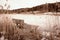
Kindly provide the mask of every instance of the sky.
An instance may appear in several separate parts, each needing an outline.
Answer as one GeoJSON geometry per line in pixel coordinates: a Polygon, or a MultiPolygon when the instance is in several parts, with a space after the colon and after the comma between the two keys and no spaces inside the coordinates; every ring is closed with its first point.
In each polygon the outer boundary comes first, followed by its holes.
{"type": "MultiPolygon", "coordinates": [[[[0,6],[1,4],[4,8],[5,10],[9,4],[10,6],[9,10],[10,9],[13,10],[11,9],[23,8],[28,8],[26,7],[30,8],[34,6],[35,6],[47,3],[52,3],[57,1],[58,3],[60,0],[8,0],[8,2],[5,0],[0,0],[0,6]],[[5,6],[3,5],[8,4],[5,6]]],[[[0,8],[1,10],[1,6],[0,8]]]]}

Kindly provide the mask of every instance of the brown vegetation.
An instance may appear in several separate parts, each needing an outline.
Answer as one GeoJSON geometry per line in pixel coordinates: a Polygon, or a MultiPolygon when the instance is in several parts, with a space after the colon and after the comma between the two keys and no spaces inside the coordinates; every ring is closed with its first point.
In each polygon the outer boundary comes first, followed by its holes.
{"type": "MultiPolygon", "coordinates": [[[[55,2],[57,3],[48,3],[40,5],[30,8],[23,8],[19,9],[7,10],[2,9],[0,10],[0,14],[8,14],[6,13],[11,14],[15,13],[19,14],[23,12],[26,13],[24,12],[32,12],[33,15],[34,13],[34,11],[39,11],[40,13],[38,14],[48,12],[60,12],[60,2],[55,2]]],[[[28,13],[30,14],[32,13],[28,13]]],[[[37,13],[36,12],[36,14],[37,14],[37,13]]]]}
{"type": "Polygon", "coordinates": [[[44,31],[46,30],[43,31],[39,29],[38,31],[38,27],[40,27],[35,25],[31,25],[24,23],[24,21],[23,20],[13,19],[12,19],[7,16],[1,16],[0,14],[0,33],[2,32],[2,35],[1,34],[0,35],[0,37],[3,35],[4,35],[4,38],[10,40],[44,40],[42,39],[49,40],[60,40],[60,28],[58,28],[58,25],[56,25],[54,26],[52,31],[44,31]],[[22,21],[22,22],[21,23],[21,21],[22,21]],[[16,24],[16,22],[17,22],[17,23],[16,24]],[[22,24],[22,25],[21,26],[21,24],[22,24]],[[18,28],[18,26],[19,26],[19,27],[18,28]]]}
{"type": "MultiPolygon", "coordinates": [[[[12,20],[12,19],[6,16],[0,16],[0,34],[2,32],[3,35],[3,34],[5,39],[8,39],[8,40],[39,40],[40,39],[39,37],[40,37],[40,35],[39,32],[37,31],[38,26],[29,25],[24,23],[24,25],[22,25],[23,26],[23,28],[19,28],[18,25],[14,22],[14,20],[12,20]]],[[[21,24],[20,22],[19,24],[21,24]]],[[[17,20],[18,21],[18,20],[17,20]]],[[[21,21],[20,21],[21,22],[21,21]]],[[[21,27],[21,26],[20,27],[21,27]]]]}

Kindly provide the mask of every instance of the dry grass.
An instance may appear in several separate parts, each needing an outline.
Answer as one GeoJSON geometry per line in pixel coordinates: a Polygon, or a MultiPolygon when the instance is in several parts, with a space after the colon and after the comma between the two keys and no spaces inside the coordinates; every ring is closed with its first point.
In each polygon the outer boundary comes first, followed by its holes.
{"type": "MultiPolygon", "coordinates": [[[[41,33],[44,33],[40,31],[42,30],[39,31],[37,30],[38,26],[37,26],[26,24],[25,23],[23,27],[25,28],[21,29],[18,27],[17,26],[13,21],[12,19],[6,16],[0,16],[0,32],[2,32],[5,38],[5,39],[12,40],[40,40],[44,38],[44,37],[49,40],[60,40],[59,37],[60,39],[60,34],[59,30],[57,34],[57,30],[52,29],[56,32],[51,32],[43,31],[46,32],[46,35],[44,35],[41,33]],[[46,36],[48,35],[49,33],[49,36],[46,36]]],[[[56,27],[57,27],[57,26],[56,25],[56,27]]],[[[56,29],[56,28],[55,27],[55,29],[56,29]]]]}
{"type": "Polygon", "coordinates": [[[35,40],[39,38],[40,37],[36,37],[40,35],[36,33],[39,33],[36,31],[36,27],[35,29],[29,28],[31,29],[28,29],[28,25],[25,29],[21,29],[17,27],[17,24],[16,26],[12,19],[6,16],[0,16],[0,33],[1,31],[4,35],[5,39],[12,40],[35,40]],[[31,31],[28,31],[29,30],[31,31]],[[34,30],[35,30],[35,31],[34,32],[34,30]]]}

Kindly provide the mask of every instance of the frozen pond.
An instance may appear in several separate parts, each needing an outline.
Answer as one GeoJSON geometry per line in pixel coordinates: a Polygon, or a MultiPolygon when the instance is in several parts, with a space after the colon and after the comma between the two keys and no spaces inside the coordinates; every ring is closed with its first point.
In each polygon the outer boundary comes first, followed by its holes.
{"type": "Polygon", "coordinates": [[[49,29],[53,27],[54,26],[58,26],[59,28],[60,24],[59,26],[60,22],[59,19],[60,21],[60,16],[48,15],[38,15],[28,14],[30,15],[26,14],[9,14],[11,15],[8,14],[6,15],[12,17],[10,18],[20,19],[24,20],[24,22],[28,24],[37,25],[44,29],[47,29],[45,28],[49,29]]]}

